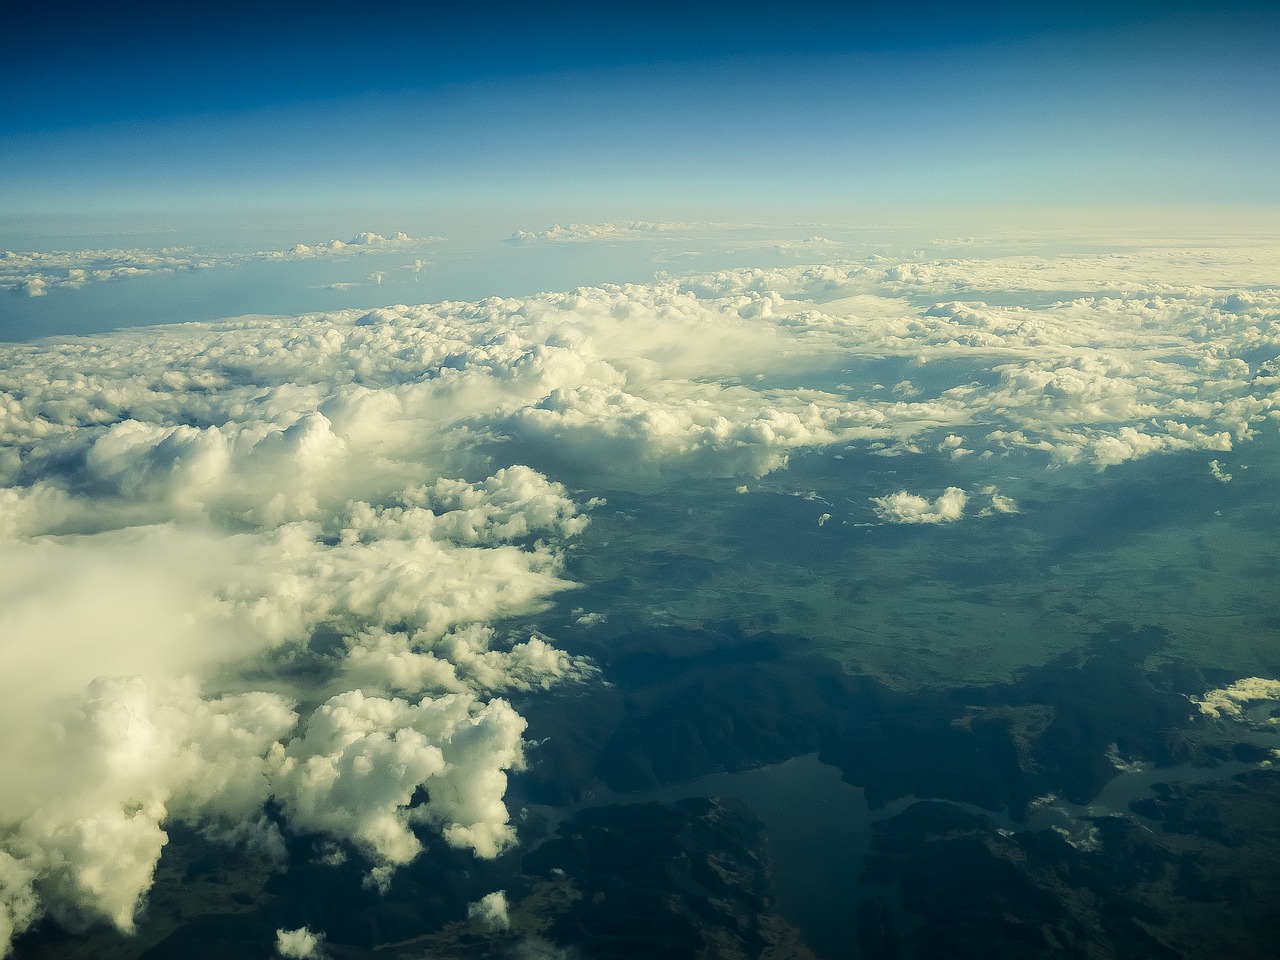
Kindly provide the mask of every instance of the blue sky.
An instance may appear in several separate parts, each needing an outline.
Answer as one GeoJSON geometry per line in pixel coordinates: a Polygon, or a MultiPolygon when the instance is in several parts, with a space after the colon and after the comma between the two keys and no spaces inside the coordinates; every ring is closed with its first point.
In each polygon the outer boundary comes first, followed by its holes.
{"type": "Polygon", "coordinates": [[[116,216],[351,206],[522,210],[549,216],[678,216],[687,211],[761,216],[918,207],[1252,205],[1280,202],[1274,159],[1280,146],[1280,19],[1268,3],[925,4],[906,7],[827,3],[764,6],[499,4],[465,8],[435,4],[230,4],[184,12],[154,4],[68,13],[46,9],[18,13],[0,78],[11,93],[0,106],[0,205],[23,217],[116,216]]]}

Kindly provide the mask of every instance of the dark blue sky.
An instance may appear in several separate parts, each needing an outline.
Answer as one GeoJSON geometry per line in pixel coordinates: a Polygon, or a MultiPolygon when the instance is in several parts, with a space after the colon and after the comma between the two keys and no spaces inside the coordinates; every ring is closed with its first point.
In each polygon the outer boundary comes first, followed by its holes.
{"type": "Polygon", "coordinates": [[[645,198],[719,195],[729,205],[769,194],[775,206],[886,203],[1242,203],[1279,201],[1273,170],[1280,118],[1280,22],[1270,2],[1187,3],[913,4],[814,3],[714,6],[664,1],[642,4],[233,3],[182,8],[154,3],[84,9],[31,4],[9,15],[0,104],[0,201],[21,210],[258,204],[271,197],[297,203],[480,195],[497,200],[535,192],[549,199],[627,197],[642,216],[645,198]]]}
{"type": "Polygon", "coordinates": [[[938,51],[1051,37],[1087,44],[1105,31],[1137,25],[1149,29],[1155,41],[1191,20],[1199,30],[1257,40],[1260,27],[1276,40],[1273,2],[1233,2],[921,3],[917,4],[820,3],[712,5],[663,1],[643,3],[267,3],[78,5],[24,4],[5,15],[10,40],[0,61],[5,96],[0,106],[5,133],[319,101],[362,94],[407,91],[432,92],[448,85],[569,70],[591,71],[641,65],[666,65],[675,71],[691,64],[737,59],[938,51]]]}

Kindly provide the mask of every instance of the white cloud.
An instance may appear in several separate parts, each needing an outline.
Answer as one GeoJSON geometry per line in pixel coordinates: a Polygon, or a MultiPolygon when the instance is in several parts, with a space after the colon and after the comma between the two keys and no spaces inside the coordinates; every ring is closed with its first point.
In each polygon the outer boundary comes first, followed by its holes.
{"type": "Polygon", "coordinates": [[[963,517],[967,496],[961,488],[949,487],[938,497],[932,501],[920,496],[903,491],[872,499],[876,513],[884,522],[912,524],[953,522],[963,517]]]}
{"type": "Polygon", "coordinates": [[[1218,460],[1215,459],[1210,461],[1210,472],[1214,478],[1223,483],[1229,483],[1232,479],[1232,475],[1223,470],[1218,460]]]}
{"type": "Polygon", "coordinates": [[[1264,701],[1280,701],[1280,680],[1254,677],[1241,679],[1227,687],[1208,691],[1200,698],[1191,698],[1202,714],[1216,718],[1242,718],[1246,706],[1252,703],[1264,701]]]}
{"type": "Polygon", "coordinates": [[[507,899],[505,891],[499,890],[486,895],[479,900],[468,905],[467,917],[492,930],[504,930],[509,928],[510,924],[507,899]]]}
{"type": "Polygon", "coordinates": [[[311,260],[319,258],[341,259],[373,253],[416,249],[424,245],[444,241],[441,237],[414,238],[402,232],[386,237],[366,231],[347,241],[331,240],[313,244],[298,243],[288,249],[234,253],[200,251],[187,247],[154,250],[138,248],[38,252],[0,252],[0,290],[14,290],[32,297],[43,296],[52,288],[79,288],[88,283],[113,281],[158,274],[241,265],[257,261],[268,262],[311,260]]]}
{"type": "Polygon", "coordinates": [[[28,866],[5,851],[0,849],[0,957],[8,956],[13,937],[18,933],[27,930],[39,917],[41,912],[40,905],[33,888],[34,875],[28,866]]]}
{"type": "Polygon", "coordinates": [[[1013,498],[1001,494],[993,484],[982,488],[981,493],[990,497],[990,504],[979,512],[979,516],[989,516],[995,514],[1010,514],[1019,512],[1017,504],[1013,498]]]}
{"type": "Polygon", "coordinates": [[[273,694],[258,693],[204,700],[190,681],[174,682],[159,690],[139,677],[103,676],[90,683],[80,704],[46,729],[28,733],[38,750],[22,750],[24,777],[14,780],[11,755],[6,757],[5,822],[7,855],[19,864],[29,891],[63,926],[76,931],[103,920],[130,932],[167,837],[162,826],[169,818],[240,828],[257,821],[259,831],[270,831],[260,812],[278,756],[278,741],[295,726],[292,704],[273,694]]]}
{"type": "Polygon", "coordinates": [[[515,840],[503,799],[508,769],[521,767],[524,721],[502,699],[481,703],[471,695],[453,694],[418,702],[372,697],[353,689],[326,702],[309,718],[305,735],[291,742],[272,785],[292,825],[354,843],[376,865],[371,875],[376,883],[386,884],[394,867],[409,863],[421,852],[421,844],[411,829],[411,823],[429,824],[441,830],[449,844],[472,850],[481,857],[494,857],[515,840]],[[417,787],[424,786],[432,798],[425,804],[409,808],[417,787]]]}
{"type": "MultiPolygon", "coordinates": [[[[437,505],[439,540],[392,509],[379,513],[359,502],[335,519],[331,538],[317,522],[288,522],[260,533],[222,534],[193,525],[150,526],[0,544],[0,564],[6,568],[4,675],[25,678],[0,707],[7,735],[0,748],[4,818],[0,841],[26,894],[7,893],[18,907],[33,901],[72,929],[104,920],[128,931],[148,888],[169,820],[184,819],[225,830],[254,821],[268,796],[281,802],[290,828],[323,832],[363,850],[377,882],[418,852],[409,820],[430,826],[455,845],[492,857],[512,839],[503,800],[506,770],[521,765],[523,720],[491,692],[535,688],[591,676],[594,668],[538,637],[494,650],[486,621],[533,609],[563,584],[553,547],[507,543],[511,537],[572,535],[582,524],[552,485],[518,469],[485,485],[442,484],[408,494],[437,505]],[[302,722],[303,735],[289,739],[298,721],[287,689],[210,698],[192,681],[166,679],[193,673],[214,684],[226,664],[302,644],[323,623],[353,634],[335,667],[335,683],[356,681],[367,689],[440,694],[411,702],[358,694],[336,695],[302,722]],[[439,798],[410,812],[411,795],[425,782],[439,798]],[[388,649],[411,666],[399,673],[374,661],[388,649]],[[352,518],[378,517],[377,531],[352,518]],[[137,678],[118,677],[120,668],[139,670],[137,678]],[[450,520],[451,505],[468,515],[450,520]]],[[[33,917],[14,906],[12,925],[20,931],[33,917]]]]}
{"type": "Polygon", "coordinates": [[[964,441],[963,438],[954,434],[949,434],[935,447],[938,452],[946,453],[951,459],[955,459],[972,454],[974,451],[963,446],[964,441]]]}
{"type": "Polygon", "coordinates": [[[278,929],[276,936],[276,953],[285,960],[320,960],[325,954],[324,948],[325,938],[324,933],[315,933],[306,927],[295,929],[278,929]]]}
{"type": "Polygon", "coordinates": [[[592,224],[573,223],[563,226],[558,223],[547,229],[535,231],[517,230],[506,242],[518,245],[545,243],[578,243],[648,239],[665,235],[689,233],[695,225],[685,223],[630,221],[629,222],[592,224]]]}

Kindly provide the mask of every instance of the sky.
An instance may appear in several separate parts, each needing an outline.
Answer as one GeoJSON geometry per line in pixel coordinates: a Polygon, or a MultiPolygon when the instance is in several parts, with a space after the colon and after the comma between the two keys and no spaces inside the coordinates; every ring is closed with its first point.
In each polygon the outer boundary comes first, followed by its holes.
{"type": "MultiPolygon", "coordinates": [[[[1280,406],[1280,180],[1280,19],[1268,3],[698,5],[221,4],[82,10],[32,4],[8,17],[0,72],[0,451],[0,957],[50,917],[69,934],[136,931],[175,822],[277,865],[351,855],[366,887],[385,892],[431,843],[491,864],[524,840],[508,781],[560,735],[538,710],[563,693],[566,712],[627,682],[607,658],[634,624],[762,623],[868,677],[975,683],[1068,653],[1112,619],[1169,628],[1187,725],[1276,697],[1274,491],[1280,406]],[[1113,213],[1129,234],[1039,238],[1012,229],[1023,209],[1113,213]],[[979,213],[998,229],[977,237],[927,225],[905,240],[884,224],[942,224],[979,213]],[[1255,232],[1222,230],[1248,213],[1255,232]]],[[[451,906],[462,915],[530,922],[513,873],[451,906]]],[[[588,796],[610,749],[597,743],[557,786],[588,796]]],[[[281,957],[319,952],[303,912],[279,929],[281,957]]],[[[1106,771],[1110,734],[1070,755],[1106,771]]],[[[1026,771],[1036,791],[1061,791],[1056,772],[1026,771]]],[[[660,742],[646,760],[655,771],[672,759],[660,742]]],[[[1085,713],[1062,725],[1097,734],[1085,713]]]]}
{"type": "Polygon", "coordinates": [[[907,10],[876,4],[708,5],[491,4],[481,9],[435,4],[212,6],[179,12],[164,4],[73,11],[35,5],[14,14],[0,80],[9,92],[0,108],[0,200],[11,221],[254,211],[406,207],[485,214],[514,209],[577,217],[669,215],[671,209],[780,217],[819,212],[926,208],[1259,205],[1280,202],[1273,163],[1280,126],[1280,21],[1271,4],[1237,0],[1231,3],[923,4],[907,10]]]}

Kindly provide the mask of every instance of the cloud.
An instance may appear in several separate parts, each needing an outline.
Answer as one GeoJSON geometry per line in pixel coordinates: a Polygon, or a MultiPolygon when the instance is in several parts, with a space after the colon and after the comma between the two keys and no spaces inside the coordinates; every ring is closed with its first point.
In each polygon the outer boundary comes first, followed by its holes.
{"type": "MultiPolygon", "coordinates": [[[[0,706],[7,736],[1,748],[4,844],[9,924],[19,931],[33,920],[32,902],[73,930],[104,921],[128,931],[148,889],[171,820],[186,820],[268,848],[279,846],[262,814],[262,803],[274,796],[290,829],[320,832],[361,850],[377,883],[419,852],[412,823],[438,830],[449,843],[492,857],[513,838],[503,801],[506,771],[522,764],[524,721],[493,691],[534,688],[591,677],[595,668],[538,636],[494,650],[488,621],[532,609],[564,586],[555,549],[529,536],[572,536],[584,522],[546,481],[518,468],[482,484],[448,483],[408,491],[404,500],[435,506],[374,508],[358,502],[334,518],[332,539],[318,522],[293,521],[255,533],[218,533],[198,521],[8,542],[0,552],[5,578],[5,676],[27,678],[0,706]],[[412,692],[412,701],[348,691],[299,716],[290,689],[210,696],[201,685],[216,685],[227,665],[257,657],[294,656],[321,625],[351,637],[330,662],[335,687],[357,682],[366,690],[412,692]],[[432,802],[412,808],[414,791],[427,784],[432,802]]],[[[148,469],[139,484],[116,484],[108,494],[149,497],[155,489],[148,469]]]]}
{"type": "Polygon", "coordinates": [[[401,231],[387,237],[365,231],[348,241],[330,240],[312,244],[298,243],[287,249],[232,253],[200,251],[188,247],[152,249],[134,248],[39,252],[0,252],[0,290],[8,289],[33,297],[46,295],[51,287],[77,289],[88,283],[106,282],[183,271],[239,266],[254,262],[274,262],[325,259],[341,259],[396,250],[413,250],[428,244],[442,242],[442,237],[413,238],[401,231]]]}
{"type": "Polygon", "coordinates": [[[467,914],[468,918],[477,922],[489,930],[504,930],[509,928],[510,923],[507,900],[505,891],[499,890],[486,895],[479,900],[468,905],[467,914]]]}
{"type": "Polygon", "coordinates": [[[25,863],[0,849],[0,956],[8,956],[10,944],[15,934],[25,931],[39,918],[41,911],[39,901],[33,889],[34,874],[25,863]]]}
{"type": "MultiPolygon", "coordinates": [[[[622,491],[720,476],[739,490],[807,449],[852,449],[922,458],[974,473],[980,515],[1017,512],[1017,504],[980,475],[999,459],[1106,470],[1171,451],[1232,450],[1275,422],[1280,383],[1280,293],[1215,287],[1185,252],[1167,250],[1106,261],[1011,258],[923,263],[897,257],[725,272],[524,297],[202,323],[0,348],[0,724],[0,945],[47,914],[72,927],[106,922],[128,930],[145,898],[170,822],[186,822],[281,855],[281,829],[319,833],[361,861],[375,887],[420,853],[422,830],[483,858],[500,854],[514,838],[504,799],[508,773],[522,766],[524,719],[506,698],[598,679],[595,666],[534,629],[507,634],[504,620],[532,616],[567,589],[565,554],[590,525],[590,488],[602,479],[622,491]],[[984,284],[1050,291],[1017,307],[984,302],[984,284]],[[263,816],[268,799],[284,814],[278,825],[263,816]]],[[[6,254],[6,278],[48,271],[70,285],[111,277],[110,270],[185,270],[204,262],[188,250],[39,264],[6,254]]],[[[901,489],[871,501],[885,523],[953,523],[970,508],[965,490],[950,486],[933,499],[901,489]]],[[[1229,716],[1248,690],[1206,693],[1201,710],[1229,716]]],[[[382,248],[372,236],[315,251],[309,258],[382,248]]],[[[1223,274],[1242,286],[1260,267],[1230,254],[1223,274]]]]}
{"type": "Polygon", "coordinates": [[[411,862],[423,849],[410,825],[417,823],[437,827],[451,845],[473,850],[479,857],[495,857],[515,840],[503,799],[508,769],[521,767],[524,721],[501,699],[482,704],[469,695],[450,695],[413,704],[404,700],[369,697],[354,689],[327,701],[310,717],[305,735],[291,742],[273,784],[291,825],[353,843],[375,866],[370,875],[376,884],[386,885],[394,868],[411,862]],[[418,806],[410,806],[417,788],[424,787],[432,799],[418,806]]]}
{"type": "Polygon", "coordinates": [[[320,960],[325,954],[324,950],[325,938],[324,933],[314,933],[307,927],[296,929],[278,929],[276,937],[276,953],[286,960],[320,960]]]}
{"type": "Polygon", "coordinates": [[[990,504],[979,512],[979,516],[988,516],[996,514],[1010,514],[1019,512],[1017,504],[1013,498],[1001,494],[993,484],[982,488],[981,492],[990,498],[990,504]]]}
{"type": "Polygon", "coordinates": [[[331,257],[357,255],[373,251],[392,249],[409,249],[426,243],[439,242],[444,238],[434,237],[416,239],[402,232],[398,232],[389,238],[365,230],[348,241],[332,240],[311,245],[299,243],[286,250],[259,251],[251,255],[251,259],[272,261],[277,260],[304,260],[331,257]]]}
{"type": "Polygon", "coordinates": [[[1200,698],[1191,698],[1202,714],[1216,718],[1241,718],[1244,714],[1244,708],[1251,703],[1266,701],[1280,701],[1280,680],[1255,677],[1242,679],[1227,687],[1208,691],[1200,698]]]}
{"type": "Polygon", "coordinates": [[[912,524],[953,522],[962,518],[967,500],[967,494],[959,487],[948,487],[939,497],[932,501],[920,496],[901,491],[879,498],[872,498],[877,516],[886,522],[912,524]]]}
{"type": "Polygon", "coordinates": [[[25,752],[26,776],[14,781],[10,756],[6,756],[5,817],[7,856],[19,862],[29,895],[66,928],[77,931],[103,921],[130,932],[166,839],[162,824],[171,819],[240,828],[256,823],[262,844],[271,845],[271,828],[260,814],[278,754],[278,742],[297,722],[290,703],[278,696],[262,692],[203,700],[190,680],[154,687],[140,677],[102,676],[90,682],[79,705],[60,717],[45,737],[32,737],[41,753],[25,752]]]}
{"type": "Polygon", "coordinates": [[[555,243],[580,243],[645,239],[676,234],[686,234],[695,229],[695,225],[686,223],[664,222],[630,221],[629,222],[592,224],[573,223],[563,226],[558,223],[547,229],[536,231],[519,230],[512,234],[507,242],[516,245],[555,243]]]}
{"type": "Polygon", "coordinates": [[[1232,475],[1223,470],[1218,460],[1215,459],[1210,461],[1210,472],[1214,478],[1223,483],[1229,483],[1232,479],[1232,475]]]}
{"type": "Polygon", "coordinates": [[[963,446],[964,441],[963,438],[954,434],[949,434],[937,445],[936,449],[940,452],[946,453],[952,459],[957,459],[972,454],[974,451],[963,446]]]}
{"type": "Polygon", "coordinates": [[[832,251],[842,246],[839,242],[823,237],[815,235],[799,241],[786,240],[775,243],[772,248],[776,253],[799,259],[829,256],[832,251]]]}

